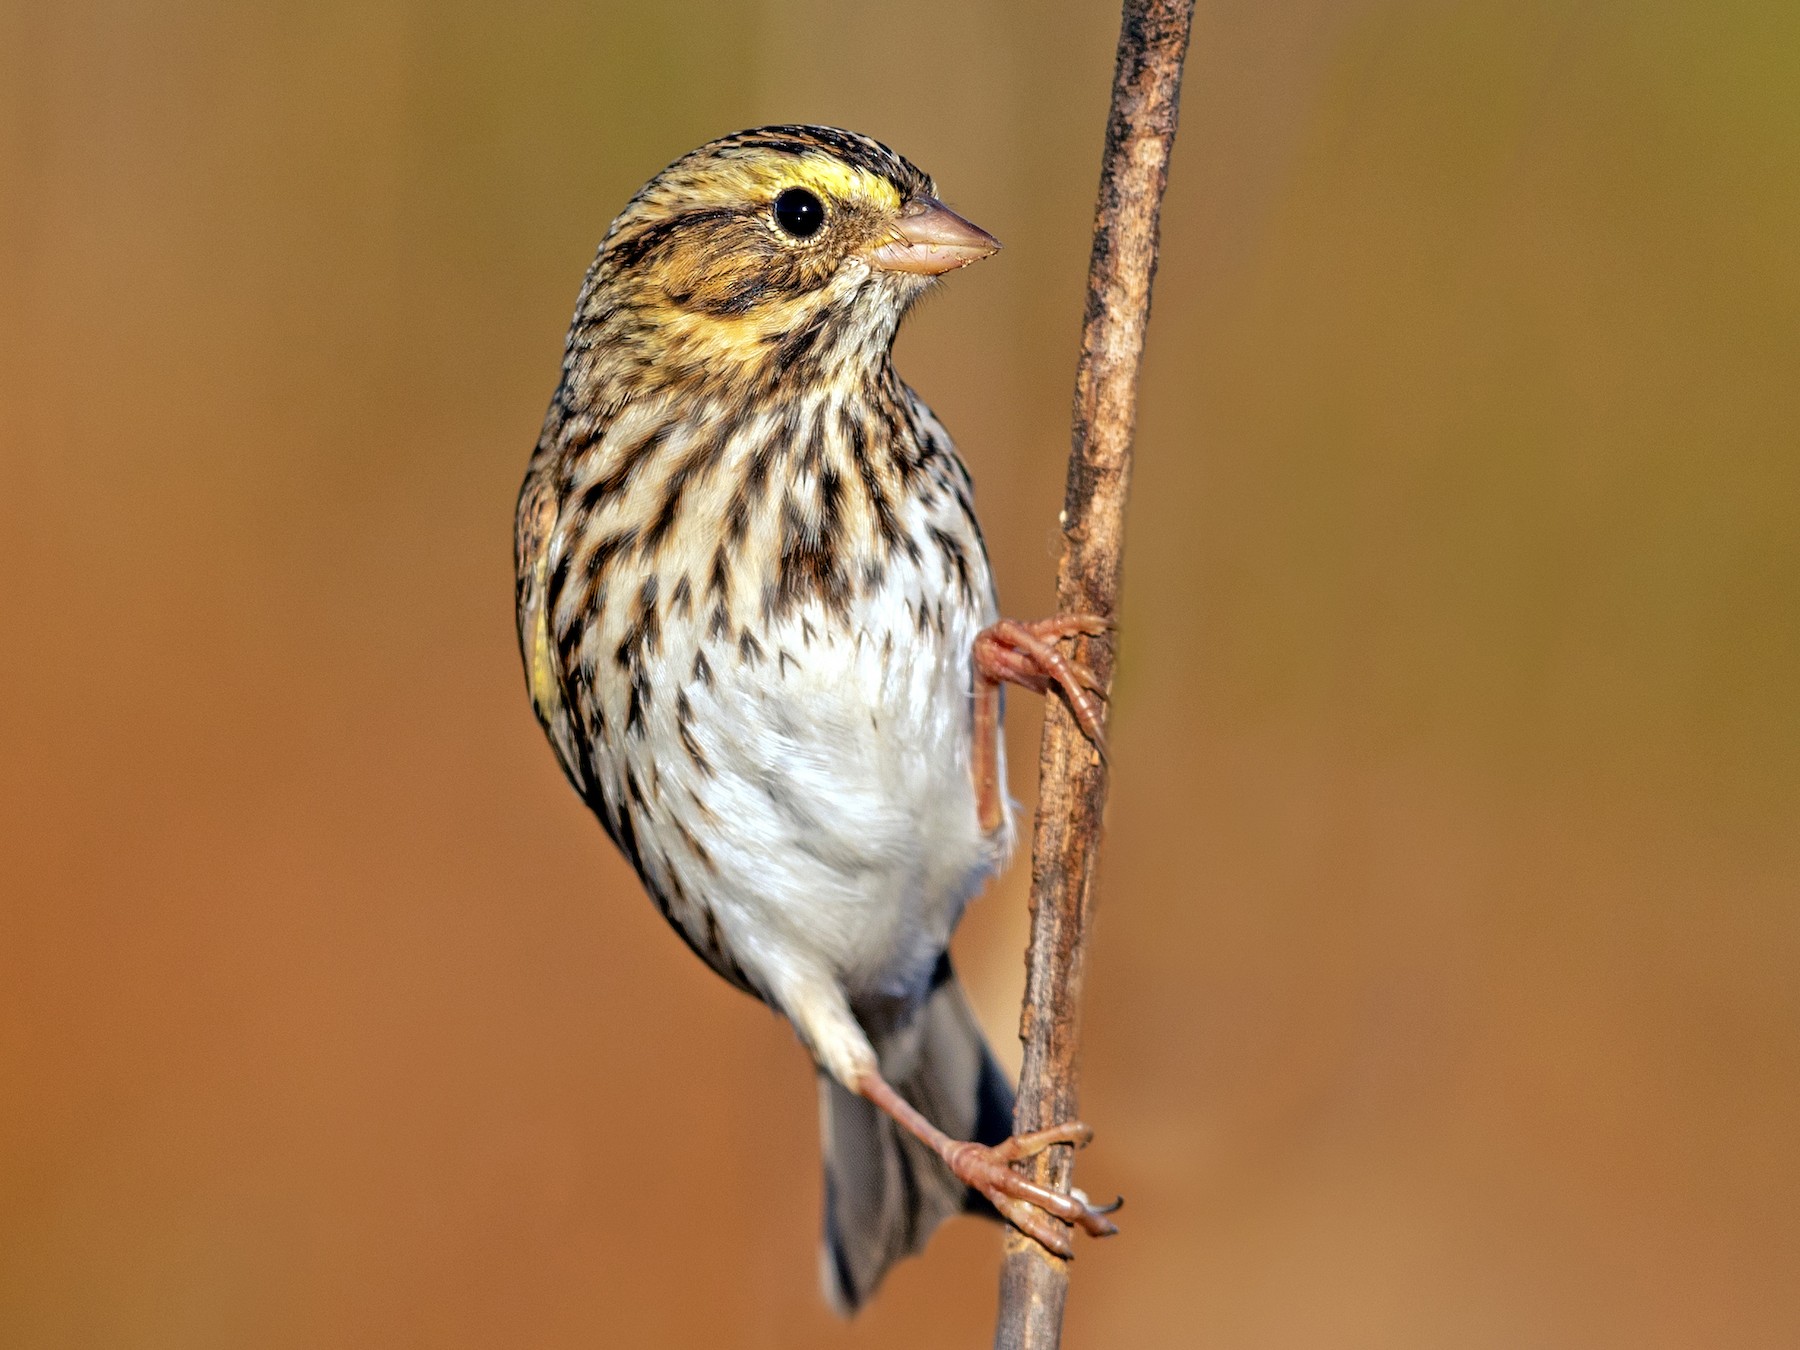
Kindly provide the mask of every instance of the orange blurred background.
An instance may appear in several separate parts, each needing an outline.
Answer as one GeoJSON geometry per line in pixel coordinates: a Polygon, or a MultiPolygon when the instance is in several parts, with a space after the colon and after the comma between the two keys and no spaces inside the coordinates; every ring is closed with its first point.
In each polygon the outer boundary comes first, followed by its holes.
{"type": "MultiPolygon", "coordinates": [[[[529,712],[511,629],[510,516],[582,272],[612,213],[663,163],[717,133],[772,120],[837,121],[891,141],[1009,248],[947,284],[905,330],[899,360],[966,450],[1009,612],[1047,610],[1091,208],[1117,19],[1111,4],[920,0],[900,10],[807,4],[8,3],[0,20],[0,1342],[9,1347],[978,1346],[989,1341],[999,1238],[987,1225],[954,1223],[849,1326],[816,1294],[817,1144],[811,1070],[784,1025],[707,973],[667,930],[559,774],[529,712]]],[[[1070,1347],[1768,1347],[1800,1345],[1800,16],[1792,3],[1242,1],[1200,5],[1143,392],[1111,814],[1089,991],[1084,1113],[1101,1131],[1081,1181],[1129,1197],[1122,1238],[1081,1251],[1070,1306],[1070,1347]]],[[[958,957],[1001,1053],[1016,1065],[1025,878],[1016,868],[970,913],[958,957]]],[[[1014,790],[1029,801],[1038,708],[1013,700],[1014,790]]]]}

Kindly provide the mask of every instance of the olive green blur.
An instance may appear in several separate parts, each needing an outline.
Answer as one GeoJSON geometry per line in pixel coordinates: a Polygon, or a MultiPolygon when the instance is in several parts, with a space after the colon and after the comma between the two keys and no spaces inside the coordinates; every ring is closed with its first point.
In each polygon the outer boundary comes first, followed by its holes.
{"type": "MultiPolygon", "coordinates": [[[[612,213],[662,164],[716,134],[777,119],[841,123],[891,142],[1006,250],[949,278],[902,334],[899,365],[950,426],[971,465],[1007,612],[1047,611],[1091,210],[1117,21],[1110,3],[724,4],[0,3],[0,1347],[36,1350],[984,1346],[991,1333],[999,1234],[956,1222],[848,1326],[817,1295],[818,1147],[809,1064],[785,1025],[708,973],[675,939],[557,771],[532,720],[512,631],[510,519],[582,273],[612,213]]],[[[1800,1337],[1800,5],[1574,0],[1202,2],[1172,174],[1141,413],[1107,841],[1087,1003],[1084,1187],[1128,1196],[1120,1236],[1078,1256],[1067,1346],[1434,1350],[1782,1347],[1800,1337]]],[[[1017,866],[969,914],[957,954],[990,1034],[1015,1065],[1026,877],[1017,866]]],[[[1030,800],[1038,708],[1011,699],[1015,793],[1030,800]]]]}

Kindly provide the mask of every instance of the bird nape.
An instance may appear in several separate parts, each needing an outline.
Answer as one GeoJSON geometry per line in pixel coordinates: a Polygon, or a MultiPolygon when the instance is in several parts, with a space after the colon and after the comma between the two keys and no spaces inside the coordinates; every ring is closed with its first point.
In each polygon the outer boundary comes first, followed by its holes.
{"type": "Polygon", "coordinates": [[[1002,683],[1061,692],[1097,743],[1096,680],[1056,644],[1105,625],[1084,614],[1025,624],[1000,618],[968,473],[940,422],[892,368],[891,343],[905,311],[938,276],[994,253],[999,242],[937,200],[932,180],[889,148],[858,134],[817,126],[772,126],[724,137],[680,158],[650,181],[615,219],[581,288],[558,385],[520,495],[516,527],[518,626],[532,703],[566,774],[632,865],[665,918],[711,968],[786,1015],[818,1066],[826,1175],[822,1281],[835,1306],[851,1311],[951,1213],[995,1212],[1055,1252],[1070,1253],[1068,1223],[1096,1236],[1116,1231],[1099,1207],[1035,1185],[1009,1165],[1054,1143],[1086,1143],[1081,1123],[1011,1138],[1012,1096],[949,966],[947,943],[966,903],[1010,854],[1016,836],[1000,734],[1002,683]]]}

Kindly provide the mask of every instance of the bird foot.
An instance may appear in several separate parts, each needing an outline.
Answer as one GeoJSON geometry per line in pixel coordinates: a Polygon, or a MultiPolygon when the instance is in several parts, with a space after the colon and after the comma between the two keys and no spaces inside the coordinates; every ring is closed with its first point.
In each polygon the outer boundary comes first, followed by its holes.
{"type": "Polygon", "coordinates": [[[1033,1157],[1054,1144],[1086,1145],[1093,1138],[1092,1128],[1080,1122],[1070,1122],[1039,1131],[1012,1137],[993,1147],[971,1142],[949,1142],[939,1151],[957,1178],[986,1197],[1009,1222],[1050,1251],[1066,1259],[1074,1256],[1069,1230],[1061,1225],[1072,1225],[1095,1237],[1113,1236],[1119,1229],[1106,1217],[1123,1202],[1095,1207],[1079,1189],[1065,1194],[1034,1183],[1013,1169],[1012,1163],[1033,1157]]]}
{"type": "Polygon", "coordinates": [[[960,1181],[986,1197],[1004,1218],[1050,1251],[1066,1259],[1073,1257],[1071,1234],[1064,1225],[1072,1225],[1098,1238],[1118,1232],[1108,1217],[1123,1201],[1096,1207],[1078,1190],[1062,1193],[1037,1184],[1014,1170],[1011,1164],[1030,1158],[1057,1144],[1084,1146],[1093,1138],[1092,1128],[1080,1122],[1069,1122],[1010,1138],[992,1146],[950,1139],[873,1069],[860,1076],[855,1089],[937,1153],[960,1181]]]}
{"type": "Polygon", "coordinates": [[[1055,644],[1062,639],[1078,635],[1096,635],[1110,630],[1113,624],[1098,615],[1075,614],[1034,621],[1001,620],[976,635],[972,660],[977,677],[995,686],[1008,682],[1045,694],[1053,684],[1061,690],[1085,735],[1104,756],[1105,740],[1101,724],[1100,681],[1090,668],[1061,654],[1055,644]]]}

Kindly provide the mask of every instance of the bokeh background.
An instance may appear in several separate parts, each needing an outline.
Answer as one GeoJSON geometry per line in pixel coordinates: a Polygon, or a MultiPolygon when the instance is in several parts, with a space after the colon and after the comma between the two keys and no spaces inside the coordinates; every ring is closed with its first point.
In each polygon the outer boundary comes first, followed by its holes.
{"type": "MultiPolygon", "coordinates": [[[[705,972],[665,928],[557,772],[527,708],[511,630],[510,515],[581,274],[611,214],[661,164],[717,133],[774,119],[839,121],[892,141],[1009,248],[947,284],[905,330],[899,359],[966,448],[1008,609],[1048,609],[1086,245],[1117,20],[1110,3],[920,0],[902,8],[801,3],[5,3],[0,22],[0,1344],[10,1347],[975,1347],[989,1340],[999,1239],[986,1225],[955,1223],[847,1327],[816,1296],[817,1142],[811,1071],[785,1026],[705,972]]],[[[1140,428],[1111,816],[1090,985],[1084,1111],[1102,1132],[1081,1180],[1129,1196],[1124,1237],[1081,1251],[1070,1308],[1070,1347],[1792,1347],[1800,1328],[1800,6],[1615,0],[1202,0],[1173,172],[1140,428]]],[[[958,955],[997,1045],[1016,1065],[1025,878],[1015,869],[969,915],[958,955]]],[[[1015,791],[1030,800],[1037,708],[1014,699],[1015,791]]]]}

